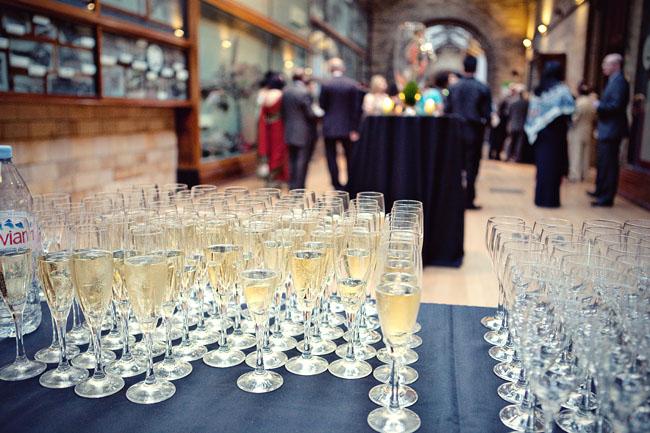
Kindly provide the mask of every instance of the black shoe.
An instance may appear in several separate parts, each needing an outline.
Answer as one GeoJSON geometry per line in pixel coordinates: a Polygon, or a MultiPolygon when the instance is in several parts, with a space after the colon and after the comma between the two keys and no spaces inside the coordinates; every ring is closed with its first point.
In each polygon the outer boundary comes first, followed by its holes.
{"type": "Polygon", "coordinates": [[[598,197],[598,194],[594,191],[586,191],[586,194],[591,197],[598,197]]]}
{"type": "Polygon", "coordinates": [[[466,205],[465,209],[470,210],[478,210],[482,209],[482,206],[479,206],[472,203],[473,204],[466,205]]]}
{"type": "Polygon", "coordinates": [[[597,201],[592,201],[591,204],[592,207],[611,207],[613,206],[613,202],[611,201],[601,201],[595,200],[597,201]]]}

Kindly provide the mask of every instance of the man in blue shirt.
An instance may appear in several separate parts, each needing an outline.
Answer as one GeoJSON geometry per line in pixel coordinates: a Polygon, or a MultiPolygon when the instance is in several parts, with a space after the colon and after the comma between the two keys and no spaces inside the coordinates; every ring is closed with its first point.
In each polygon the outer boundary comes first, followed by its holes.
{"type": "Polygon", "coordinates": [[[612,207],[617,190],[619,173],[619,151],[621,140],[629,134],[629,128],[626,110],[629,102],[629,84],[621,72],[623,57],[619,54],[609,54],[604,59],[602,65],[603,74],[609,78],[601,98],[596,104],[598,119],[597,166],[596,191],[587,193],[596,198],[591,204],[595,206],[612,207]]]}

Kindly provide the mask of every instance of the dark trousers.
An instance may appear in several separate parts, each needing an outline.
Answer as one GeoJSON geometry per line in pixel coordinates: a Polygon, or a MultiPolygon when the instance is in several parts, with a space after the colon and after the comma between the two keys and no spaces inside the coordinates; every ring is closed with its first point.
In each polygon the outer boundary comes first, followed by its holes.
{"type": "Polygon", "coordinates": [[[311,151],[309,144],[300,146],[288,144],[289,156],[289,189],[301,189],[305,187],[305,182],[311,151]]]}
{"type": "Polygon", "coordinates": [[[598,140],[597,145],[597,165],[596,188],[596,194],[598,201],[612,204],[617,191],[619,172],[619,154],[620,140],[598,140]]]}
{"type": "Polygon", "coordinates": [[[333,187],[337,190],[342,189],[342,186],[339,179],[339,171],[336,158],[337,154],[337,142],[340,141],[343,147],[345,155],[346,163],[349,163],[349,160],[351,144],[349,137],[343,137],[339,138],[325,138],[325,148],[328,167],[330,174],[333,187]]]}
{"type": "Polygon", "coordinates": [[[525,131],[521,130],[511,131],[511,141],[509,154],[507,159],[513,159],[514,161],[521,162],[522,158],[522,153],[523,147],[526,141],[525,131]]]}
{"type": "Polygon", "coordinates": [[[484,136],[484,127],[482,124],[468,122],[463,125],[461,132],[464,158],[465,184],[465,205],[469,206],[473,204],[476,195],[475,188],[476,179],[478,175],[484,136]]]}

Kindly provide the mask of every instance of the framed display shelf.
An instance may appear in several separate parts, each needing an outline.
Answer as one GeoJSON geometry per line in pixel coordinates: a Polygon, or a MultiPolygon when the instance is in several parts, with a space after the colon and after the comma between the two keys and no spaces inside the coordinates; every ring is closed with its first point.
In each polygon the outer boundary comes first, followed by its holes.
{"type": "Polygon", "coordinates": [[[208,161],[201,161],[198,167],[179,165],[178,172],[178,181],[184,183],[193,185],[207,183],[214,183],[218,181],[239,176],[249,175],[254,173],[257,163],[257,156],[255,151],[251,151],[223,159],[208,161]]]}
{"type": "Polygon", "coordinates": [[[31,94],[19,94],[11,92],[0,92],[0,101],[11,103],[18,103],[22,102],[29,103],[61,104],[66,105],[75,105],[73,104],[92,106],[135,106],[157,108],[188,108],[193,104],[188,100],[157,100],[105,97],[101,98],[97,97],[85,97],[31,94]]]}

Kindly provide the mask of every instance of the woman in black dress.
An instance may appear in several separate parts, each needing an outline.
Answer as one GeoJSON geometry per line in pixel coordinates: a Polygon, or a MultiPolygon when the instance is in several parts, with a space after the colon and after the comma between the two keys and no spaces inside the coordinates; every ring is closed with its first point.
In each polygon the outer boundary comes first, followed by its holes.
{"type": "Polygon", "coordinates": [[[542,207],[560,207],[560,188],[562,176],[566,175],[568,162],[567,149],[567,132],[571,115],[575,108],[574,100],[567,86],[562,83],[562,70],[559,62],[551,61],[545,65],[539,85],[534,91],[534,95],[531,99],[525,129],[529,139],[533,146],[537,172],[536,176],[535,205],[542,207]]]}

